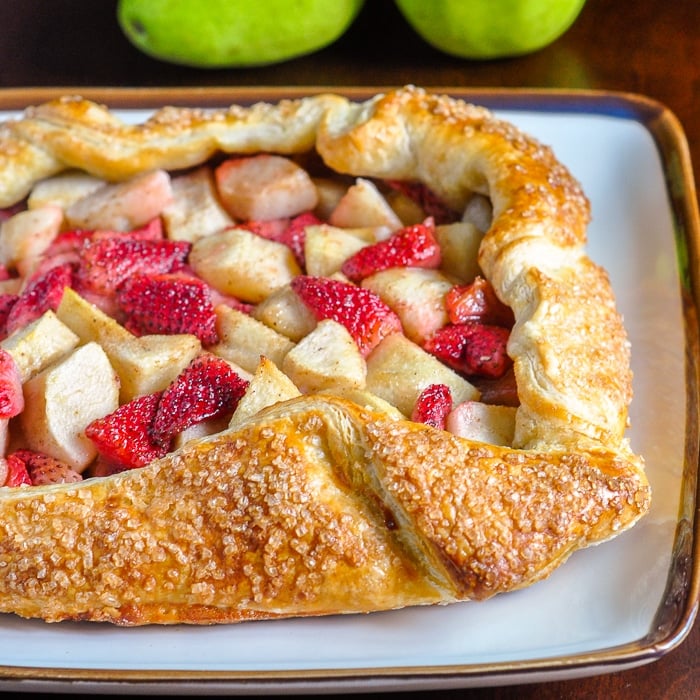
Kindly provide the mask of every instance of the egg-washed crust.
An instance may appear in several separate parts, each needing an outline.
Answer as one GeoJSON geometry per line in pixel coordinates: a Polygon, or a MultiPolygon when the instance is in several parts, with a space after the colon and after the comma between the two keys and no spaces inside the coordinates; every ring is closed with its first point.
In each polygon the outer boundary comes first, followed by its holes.
{"type": "Polygon", "coordinates": [[[549,149],[483,108],[409,86],[358,104],[333,94],[217,111],[165,108],[141,125],[124,125],[105,107],[71,97],[35,107],[0,129],[0,201],[6,206],[23,198],[37,180],[73,166],[114,181],[152,168],[179,169],[201,163],[218,153],[303,153],[315,148],[326,164],[340,174],[422,181],[458,211],[475,191],[489,196],[493,205],[493,223],[482,242],[478,263],[501,299],[513,309],[516,321],[509,343],[520,398],[514,448],[484,445],[408,421],[397,421],[348,399],[328,396],[302,397],[268,408],[232,430],[190,445],[144,468],[74,484],[0,490],[0,610],[48,620],[99,620],[122,624],[230,622],[266,618],[372,611],[483,598],[526,586],[546,576],[576,549],[608,539],[630,527],[649,509],[650,493],[641,458],[631,452],[624,435],[632,392],[628,342],[606,273],[586,256],[584,245],[590,207],[579,185],[549,149]]]}

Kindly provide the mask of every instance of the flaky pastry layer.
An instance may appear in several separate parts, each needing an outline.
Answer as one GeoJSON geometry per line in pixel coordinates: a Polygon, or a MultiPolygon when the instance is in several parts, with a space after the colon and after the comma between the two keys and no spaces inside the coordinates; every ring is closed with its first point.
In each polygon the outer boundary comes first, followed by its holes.
{"type": "Polygon", "coordinates": [[[23,117],[0,127],[0,203],[7,206],[23,198],[37,180],[73,166],[114,181],[154,168],[180,169],[204,162],[216,153],[305,153],[313,148],[334,171],[357,176],[422,181],[458,211],[475,192],[487,195],[493,204],[493,222],[480,247],[479,264],[501,299],[513,309],[516,321],[509,343],[520,398],[514,449],[485,445],[411,422],[391,420],[354,402],[329,396],[301,397],[263,411],[235,430],[192,444],[144,468],[76,484],[0,490],[0,610],[53,621],[65,619],[100,620],[121,624],[230,622],[251,619],[370,611],[482,598],[526,586],[546,576],[576,549],[610,538],[634,524],[649,508],[650,493],[641,458],[632,453],[625,439],[631,390],[628,342],[606,273],[585,255],[585,235],[590,209],[581,188],[550,150],[482,108],[408,86],[358,104],[334,94],[216,111],[165,108],[141,125],[125,125],[106,108],[78,98],[65,98],[29,109],[23,117]]]}

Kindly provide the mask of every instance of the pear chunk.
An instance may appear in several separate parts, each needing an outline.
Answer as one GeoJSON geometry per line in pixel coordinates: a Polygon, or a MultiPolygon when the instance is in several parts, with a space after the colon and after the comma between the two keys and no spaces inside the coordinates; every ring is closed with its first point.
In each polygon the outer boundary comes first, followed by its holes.
{"type": "Polygon", "coordinates": [[[0,263],[9,268],[18,268],[22,273],[26,274],[32,262],[42,255],[59,232],[63,221],[63,210],[57,205],[47,205],[40,208],[22,211],[5,220],[0,228],[0,263]]]}
{"type": "Polygon", "coordinates": [[[72,289],[66,288],[56,314],[79,338],[82,343],[94,341],[102,346],[119,376],[120,382],[120,399],[123,404],[138,396],[165,389],[175,377],[201,351],[201,342],[193,335],[187,334],[134,336],[114,319],[83,298],[72,289]]]}
{"type": "Polygon", "coordinates": [[[248,418],[256,414],[262,409],[279,402],[298,397],[301,393],[294,383],[269,359],[262,357],[243,396],[240,400],[229,423],[229,428],[236,428],[248,418]]]}
{"type": "Polygon", "coordinates": [[[418,396],[428,385],[438,383],[448,385],[455,405],[467,400],[478,400],[480,396],[478,389],[462,377],[401,333],[394,333],[384,338],[374,349],[367,358],[367,389],[399,409],[403,415],[410,416],[418,396]]]}
{"type": "Polygon", "coordinates": [[[441,253],[441,270],[454,277],[461,283],[471,282],[481,272],[478,263],[478,252],[484,234],[471,222],[458,222],[450,224],[440,225],[435,227],[435,237],[440,247],[441,253]]]}
{"type": "Polygon", "coordinates": [[[289,158],[271,154],[260,154],[250,157],[230,158],[217,167],[215,173],[217,188],[223,205],[231,216],[237,220],[268,220],[289,217],[315,208],[318,202],[318,196],[315,185],[306,171],[289,158]]]}
{"type": "Polygon", "coordinates": [[[258,365],[262,354],[280,367],[284,358],[294,345],[292,341],[246,313],[225,305],[218,305],[215,309],[217,320],[217,331],[221,341],[208,349],[213,353],[241,367],[248,372],[254,373],[258,365]]]}
{"type": "Polygon", "coordinates": [[[373,291],[399,316],[406,336],[411,340],[420,344],[434,332],[448,323],[449,319],[444,297],[454,284],[438,270],[414,267],[396,267],[378,272],[364,279],[360,285],[373,291]]]}
{"type": "Polygon", "coordinates": [[[300,275],[301,271],[290,248],[282,243],[266,239],[247,230],[234,228],[201,238],[193,244],[189,257],[189,262],[195,273],[220,292],[251,303],[260,302],[277,289],[290,282],[293,277],[300,275]]]}
{"type": "Polygon", "coordinates": [[[388,203],[386,199],[373,182],[363,178],[357,178],[356,182],[350,187],[339,201],[329,217],[329,223],[334,226],[345,228],[380,227],[386,227],[387,235],[403,226],[402,221],[388,203]]]}
{"type": "Polygon", "coordinates": [[[216,233],[233,224],[233,221],[218,200],[213,173],[209,167],[203,166],[193,171],[172,178],[171,183],[174,199],[161,211],[168,239],[193,242],[205,236],[216,233]]]}
{"type": "Polygon", "coordinates": [[[496,445],[512,446],[515,429],[515,418],[517,409],[515,407],[489,404],[476,401],[467,401],[459,404],[448,414],[446,422],[446,429],[456,435],[473,440],[496,445]]]}
{"type": "Polygon", "coordinates": [[[315,329],[298,343],[285,357],[281,369],[303,393],[310,393],[338,387],[365,388],[366,365],[355,341],[344,326],[330,319],[326,319],[319,322],[315,329]]]}
{"type": "Polygon", "coordinates": [[[329,276],[339,271],[346,259],[368,244],[375,242],[374,229],[369,228],[357,229],[343,229],[325,224],[306,226],[304,253],[307,274],[314,276],[329,276]]]}
{"type": "Polygon", "coordinates": [[[89,423],[116,410],[119,405],[119,380],[105,353],[97,343],[91,342],[74,350],[67,358],[49,367],[24,384],[25,408],[20,417],[22,428],[29,447],[47,454],[65,462],[78,472],[82,472],[96,456],[97,452],[94,444],[83,432],[89,423]]]}
{"type": "Polygon", "coordinates": [[[252,316],[296,343],[315,328],[317,321],[309,309],[289,285],[285,285],[273,293],[253,309],[252,316]]]}
{"type": "Polygon", "coordinates": [[[74,202],[90,194],[106,183],[104,180],[84,172],[76,170],[70,170],[42,180],[35,184],[30,193],[27,200],[28,209],[36,209],[48,205],[56,205],[64,209],[68,207],[74,202]]]}
{"type": "Polygon", "coordinates": [[[172,190],[169,174],[163,170],[155,170],[135,176],[124,182],[105,184],[71,204],[65,211],[67,221],[71,227],[89,229],[109,229],[119,231],[128,231],[144,225],[159,215],[165,206],[172,201],[172,190]]]}
{"type": "Polygon", "coordinates": [[[67,325],[63,323],[53,311],[49,310],[40,317],[2,341],[0,346],[12,356],[18,369],[23,383],[48,366],[70,353],[79,343],[80,339],[67,325]]]}

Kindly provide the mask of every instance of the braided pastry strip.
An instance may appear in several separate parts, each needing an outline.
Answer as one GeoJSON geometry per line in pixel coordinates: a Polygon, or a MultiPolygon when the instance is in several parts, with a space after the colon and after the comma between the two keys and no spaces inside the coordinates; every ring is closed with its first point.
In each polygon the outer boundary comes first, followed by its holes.
{"type": "Polygon", "coordinates": [[[547,575],[576,549],[608,539],[634,524],[649,508],[650,493],[641,458],[632,453],[624,437],[631,386],[628,343],[605,272],[587,258],[584,249],[589,206],[577,183],[549,150],[481,108],[407,87],[359,104],[331,95],[215,112],[168,108],[140,126],[123,125],[105,109],[78,99],[64,99],[32,109],[22,119],[4,126],[0,138],[0,195],[7,204],[23,196],[35,180],[71,166],[114,180],[156,167],[176,169],[202,162],[218,151],[300,153],[314,147],[331,169],[359,176],[422,180],[457,210],[476,191],[490,196],[495,216],[481,246],[480,265],[503,301],[512,307],[517,321],[510,342],[521,404],[516,417],[516,449],[484,445],[407,421],[396,421],[348,400],[326,396],[301,397],[265,410],[234,430],[186,447],[142,469],[74,484],[3,490],[0,494],[0,610],[53,621],[64,619],[106,620],[120,624],[229,622],[272,617],[360,612],[481,598],[529,585],[547,575]]]}

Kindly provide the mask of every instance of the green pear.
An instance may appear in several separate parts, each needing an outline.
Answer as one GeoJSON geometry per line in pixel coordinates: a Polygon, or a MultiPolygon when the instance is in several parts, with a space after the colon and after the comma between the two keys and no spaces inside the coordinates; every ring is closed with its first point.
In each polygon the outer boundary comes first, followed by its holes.
{"type": "Polygon", "coordinates": [[[219,0],[119,0],[116,13],[119,24],[128,39],[143,52],[155,58],[176,64],[207,68],[255,66],[276,63],[319,50],[338,39],[348,28],[363,5],[364,0],[219,0]]]}
{"type": "Polygon", "coordinates": [[[586,0],[430,0],[395,0],[399,9],[407,21],[426,42],[441,51],[461,58],[486,59],[520,55],[532,52],[544,47],[562,35],[575,22],[586,0]]]}

